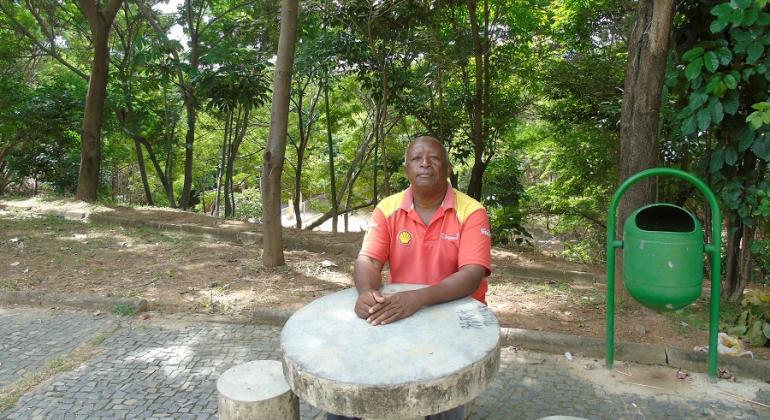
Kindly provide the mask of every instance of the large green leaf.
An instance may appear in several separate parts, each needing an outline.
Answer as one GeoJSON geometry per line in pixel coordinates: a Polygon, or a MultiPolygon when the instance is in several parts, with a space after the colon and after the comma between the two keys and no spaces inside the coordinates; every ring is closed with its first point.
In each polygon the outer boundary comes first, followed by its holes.
{"type": "Polygon", "coordinates": [[[726,163],[731,166],[735,166],[735,165],[738,160],[738,152],[732,147],[728,146],[725,150],[725,163],[726,163]]]}
{"type": "Polygon", "coordinates": [[[697,121],[698,129],[702,131],[706,131],[709,127],[711,123],[711,116],[708,108],[706,107],[700,109],[697,113],[697,121]]]}
{"type": "Polygon", "coordinates": [[[723,107],[720,101],[714,98],[709,104],[709,111],[711,116],[711,120],[716,124],[718,124],[723,120],[724,114],[723,107]]]}
{"type": "Polygon", "coordinates": [[[695,115],[691,115],[691,116],[685,119],[682,123],[682,128],[681,126],[682,134],[685,135],[689,135],[695,133],[695,132],[697,128],[697,124],[695,115]]]}
{"type": "Polygon", "coordinates": [[[736,5],[741,9],[747,9],[750,5],[751,7],[752,0],[733,0],[736,5]]]}
{"type": "Polygon", "coordinates": [[[719,60],[716,54],[712,51],[709,51],[704,54],[703,59],[705,68],[710,72],[714,72],[718,68],[719,64],[719,60]]]}
{"type": "Polygon", "coordinates": [[[682,59],[683,61],[690,62],[704,54],[704,48],[700,47],[696,47],[689,50],[683,54],[682,59]]]}
{"type": "Polygon", "coordinates": [[[770,338],[770,323],[766,322],[763,322],[763,324],[762,331],[766,338],[770,338]]]}
{"type": "Polygon", "coordinates": [[[703,65],[703,58],[699,57],[693,61],[686,67],[685,71],[685,75],[688,80],[692,80],[696,78],[700,75],[703,65]]]}
{"type": "Polygon", "coordinates": [[[737,79],[731,74],[727,74],[723,79],[724,82],[726,86],[730,89],[735,89],[737,86],[737,79]]]}
{"type": "Polygon", "coordinates": [[[721,47],[717,50],[717,54],[721,65],[728,65],[732,60],[732,53],[730,49],[726,47],[721,47]]]}
{"type": "Polygon", "coordinates": [[[762,138],[755,140],[751,148],[752,152],[758,157],[766,162],[770,162],[770,141],[766,138],[762,137],[762,138]]]}
{"type": "Polygon", "coordinates": [[[744,14],[743,20],[741,23],[741,25],[748,27],[752,25],[757,21],[758,15],[758,10],[751,8],[753,9],[746,10],[744,14]]]}
{"type": "Polygon", "coordinates": [[[754,132],[749,126],[745,126],[739,133],[738,137],[739,141],[738,150],[739,152],[743,152],[751,146],[754,141],[754,132]]]}
{"type": "Polygon", "coordinates": [[[710,13],[715,16],[721,17],[724,16],[728,16],[732,11],[733,10],[729,2],[725,2],[719,4],[711,9],[710,13]]]}
{"type": "Polygon", "coordinates": [[[747,52],[747,63],[752,64],[756,62],[759,57],[763,54],[764,50],[764,45],[760,42],[754,42],[749,45],[747,52]]]}

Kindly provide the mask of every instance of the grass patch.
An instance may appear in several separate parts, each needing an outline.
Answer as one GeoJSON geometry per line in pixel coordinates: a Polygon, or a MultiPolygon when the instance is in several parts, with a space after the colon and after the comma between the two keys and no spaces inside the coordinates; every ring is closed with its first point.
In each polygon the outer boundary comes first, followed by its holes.
{"type": "Polygon", "coordinates": [[[0,291],[17,291],[21,290],[21,286],[18,279],[14,278],[9,278],[5,279],[0,279],[0,291]]]}
{"type": "Polygon", "coordinates": [[[133,305],[125,304],[118,304],[112,307],[112,313],[121,316],[133,316],[137,313],[137,309],[133,305]]]}
{"type": "Polygon", "coordinates": [[[16,382],[2,389],[0,393],[0,413],[1,413],[15,406],[21,396],[27,393],[43,382],[54,376],[64,372],[71,371],[96,355],[103,350],[99,345],[105,339],[115,331],[95,337],[97,338],[102,337],[98,343],[94,343],[95,339],[79,347],[71,353],[65,356],[52,358],[46,361],[46,367],[38,371],[26,375],[16,382]]]}

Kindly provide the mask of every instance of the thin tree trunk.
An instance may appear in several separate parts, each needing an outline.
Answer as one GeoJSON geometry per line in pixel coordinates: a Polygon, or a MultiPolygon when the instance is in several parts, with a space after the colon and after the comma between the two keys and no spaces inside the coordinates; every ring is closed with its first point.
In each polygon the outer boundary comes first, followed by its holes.
{"type": "Polygon", "coordinates": [[[324,95],[327,130],[327,141],[329,160],[329,167],[331,194],[331,206],[332,228],[332,232],[336,233],[338,229],[338,210],[336,186],[336,175],[334,165],[334,152],[332,134],[332,127],[329,103],[328,94],[328,75],[326,75],[324,82],[324,95]]]}
{"type": "MultiPolygon", "coordinates": [[[[183,96],[185,104],[187,116],[187,131],[185,139],[185,157],[183,186],[180,200],[179,207],[183,209],[189,209],[191,201],[190,196],[193,178],[193,164],[194,156],[193,151],[197,118],[196,98],[195,97],[194,88],[190,85],[184,85],[184,89],[183,96]]],[[[185,8],[188,31],[190,39],[189,45],[190,51],[190,66],[192,71],[197,72],[199,65],[199,36],[197,23],[196,23],[191,0],[185,0],[185,8]]]]}
{"type": "Polygon", "coordinates": [[[722,291],[722,296],[732,300],[738,289],[740,271],[739,267],[740,263],[740,245],[743,232],[742,224],[740,221],[736,223],[737,215],[733,215],[731,210],[726,217],[727,223],[727,229],[728,235],[726,247],[726,256],[724,264],[724,269],[725,273],[722,291]]]}
{"type": "MultiPolygon", "coordinates": [[[[657,142],[662,91],[674,12],[675,0],[639,0],[636,19],[628,44],[628,53],[621,118],[620,139],[620,183],[641,170],[657,166],[657,142]]],[[[622,227],[626,218],[635,209],[653,200],[655,188],[653,180],[649,179],[637,184],[626,192],[619,206],[617,220],[618,232],[622,236],[622,227]]],[[[622,253],[618,252],[616,271],[616,281],[617,289],[622,291],[622,253]]]]}
{"type": "Polygon", "coordinates": [[[234,185],[233,178],[235,161],[238,155],[239,149],[245,137],[250,113],[250,108],[247,106],[245,110],[241,109],[238,114],[236,128],[232,138],[228,154],[226,174],[226,190],[229,197],[229,206],[226,202],[226,215],[229,217],[235,217],[236,205],[234,198],[234,185]]]}
{"type": "Polygon", "coordinates": [[[139,167],[140,175],[144,190],[148,206],[154,206],[152,195],[148,181],[144,159],[140,142],[134,139],[135,150],[137,157],[137,162],[139,167]]]}
{"type": "Polygon", "coordinates": [[[221,150],[220,162],[218,166],[217,177],[215,201],[213,212],[213,215],[218,218],[220,211],[220,199],[222,190],[222,186],[226,164],[226,155],[228,142],[228,138],[230,134],[232,121],[232,111],[228,111],[226,118],[223,140],[221,150]]]}
{"type": "Polygon", "coordinates": [[[273,267],[284,265],[283,243],[280,208],[281,196],[281,178],[285,153],[291,83],[297,27],[297,19],[299,4],[299,0],[282,0],[281,15],[281,25],[275,71],[270,129],[261,175],[263,211],[263,263],[265,267],[273,267]]]}

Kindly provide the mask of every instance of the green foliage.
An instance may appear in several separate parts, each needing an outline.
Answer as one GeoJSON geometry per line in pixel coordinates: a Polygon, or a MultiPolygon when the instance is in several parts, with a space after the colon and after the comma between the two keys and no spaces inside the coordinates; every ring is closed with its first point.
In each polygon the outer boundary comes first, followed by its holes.
{"type": "Polygon", "coordinates": [[[484,204],[489,213],[492,232],[493,243],[497,245],[507,245],[511,244],[522,245],[533,237],[523,226],[524,217],[521,211],[520,202],[524,190],[519,181],[521,176],[520,163],[511,152],[504,155],[490,163],[486,171],[483,195],[484,195],[484,204]]]}
{"type": "Polygon", "coordinates": [[[737,317],[722,324],[722,329],[729,334],[738,336],[749,341],[752,346],[757,347],[761,347],[765,345],[770,337],[770,294],[763,294],[757,291],[749,291],[744,296],[741,302],[741,310],[737,317]]]}
{"type": "Polygon", "coordinates": [[[764,284],[770,283],[770,239],[764,239],[762,240],[755,240],[751,246],[751,250],[753,261],[758,270],[761,279],[758,279],[764,284]]]}
{"type": "Polygon", "coordinates": [[[260,192],[258,188],[250,188],[242,190],[244,191],[235,194],[236,210],[235,218],[242,219],[255,218],[257,221],[261,220],[263,208],[260,192]]]}
{"type": "Polygon", "coordinates": [[[133,305],[127,304],[115,304],[112,309],[112,313],[121,316],[127,316],[125,317],[133,316],[137,313],[137,309],[133,305]]]}

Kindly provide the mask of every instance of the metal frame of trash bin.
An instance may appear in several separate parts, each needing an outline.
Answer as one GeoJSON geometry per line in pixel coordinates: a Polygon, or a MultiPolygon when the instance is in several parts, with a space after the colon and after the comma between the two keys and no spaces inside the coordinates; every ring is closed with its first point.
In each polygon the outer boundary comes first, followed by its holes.
{"type": "Polygon", "coordinates": [[[616,259],[615,250],[623,248],[623,241],[616,238],[616,215],[619,202],[625,192],[634,184],[646,178],[654,176],[670,176],[682,179],[696,186],[705,196],[711,209],[712,227],[711,244],[705,244],[704,252],[711,254],[711,290],[708,368],[708,373],[712,382],[716,382],[717,376],[717,363],[718,351],[717,347],[719,315],[721,262],[721,215],[717,201],[714,195],[705,183],[696,177],[686,172],[671,168],[652,168],[638,173],[628,178],[618,189],[613,196],[610,204],[607,225],[607,306],[606,341],[605,356],[607,368],[611,369],[614,362],[614,315],[615,273],[616,259]]]}

